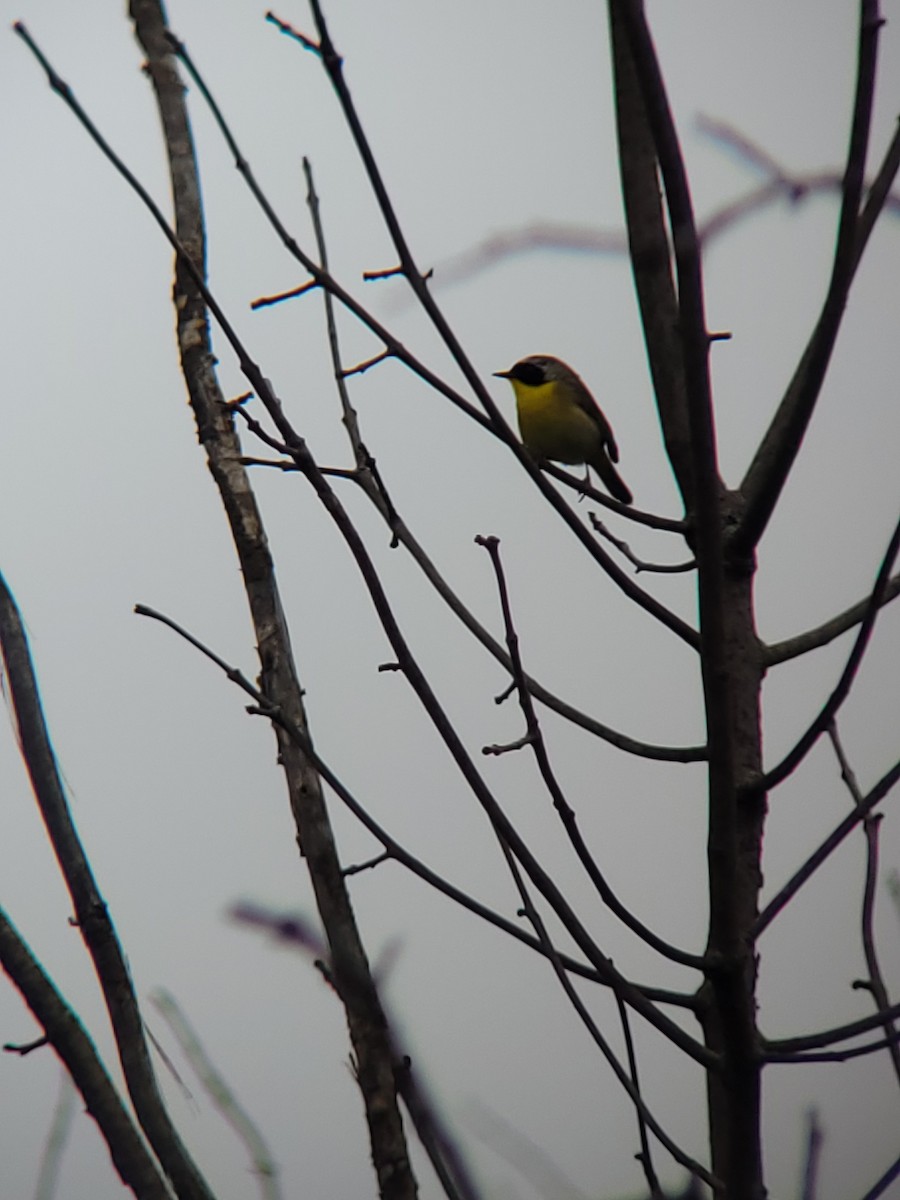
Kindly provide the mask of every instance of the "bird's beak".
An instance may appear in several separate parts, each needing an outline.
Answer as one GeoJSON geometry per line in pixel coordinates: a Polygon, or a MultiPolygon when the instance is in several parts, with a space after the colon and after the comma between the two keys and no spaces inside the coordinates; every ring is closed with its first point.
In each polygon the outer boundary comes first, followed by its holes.
{"type": "Polygon", "coordinates": [[[507,378],[507,379],[511,377],[511,370],[501,371],[495,372],[492,374],[496,377],[507,378]]]}

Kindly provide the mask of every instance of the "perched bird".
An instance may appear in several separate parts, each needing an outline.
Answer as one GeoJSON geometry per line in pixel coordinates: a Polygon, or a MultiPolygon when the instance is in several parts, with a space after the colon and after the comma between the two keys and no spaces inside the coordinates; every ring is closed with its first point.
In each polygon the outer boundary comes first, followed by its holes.
{"type": "Polygon", "coordinates": [[[534,355],[522,359],[507,371],[495,372],[496,376],[509,380],[515,393],[519,429],[524,446],[539,460],[551,460],[570,465],[585,464],[594,469],[612,496],[624,504],[631,504],[633,496],[612,464],[618,462],[618,449],[609,423],[586,386],[576,372],[558,358],[544,355],[534,355]]]}

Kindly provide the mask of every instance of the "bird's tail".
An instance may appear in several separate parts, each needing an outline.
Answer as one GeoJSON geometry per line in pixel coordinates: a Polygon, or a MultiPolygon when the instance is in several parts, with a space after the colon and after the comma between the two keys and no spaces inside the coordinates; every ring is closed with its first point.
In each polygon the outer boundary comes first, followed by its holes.
{"type": "Polygon", "coordinates": [[[596,471],[609,493],[623,504],[630,505],[634,500],[631,492],[619,475],[616,469],[610,461],[605,452],[601,451],[589,465],[596,471]]]}

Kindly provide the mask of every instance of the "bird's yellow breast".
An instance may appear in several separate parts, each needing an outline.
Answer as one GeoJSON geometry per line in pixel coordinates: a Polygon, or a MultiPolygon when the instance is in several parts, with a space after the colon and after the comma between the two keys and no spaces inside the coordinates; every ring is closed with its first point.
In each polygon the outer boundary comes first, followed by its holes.
{"type": "Polygon", "coordinates": [[[523,443],[535,457],[572,465],[589,462],[598,450],[602,439],[598,424],[567,393],[565,386],[554,380],[531,386],[513,378],[511,382],[515,392],[519,428],[523,443]]]}

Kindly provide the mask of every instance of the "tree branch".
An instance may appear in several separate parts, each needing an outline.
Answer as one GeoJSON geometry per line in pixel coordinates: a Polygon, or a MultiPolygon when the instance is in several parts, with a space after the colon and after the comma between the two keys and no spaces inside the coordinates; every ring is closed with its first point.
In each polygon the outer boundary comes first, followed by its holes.
{"type": "Polygon", "coordinates": [[[513,851],[498,829],[497,836],[522,901],[522,910],[533,926],[566,996],[592,1040],[604,1056],[620,1085],[626,1092],[642,1122],[646,1124],[673,1158],[714,1189],[721,1188],[721,1184],[709,1171],[687,1155],[664,1130],[648,1108],[636,1083],[624,1069],[582,1001],[565,971],[551,942],[544,923],[531,898],[520,871],[513,851]]]}
{"type": "Polygon", "coordinates": [[[885,774],[850,814],[844,818],[759,914],[751,932],[754,942],[814,873],[830,856],[853,830],[887,795],[900,778],[900,761],[898,761],[885,774]]]}
{"type": "Polygon", "coordinates": [[[861,1019],[814,1034],[774,1040],[763,1039],[762,1045],[764,1057],[771,1052],[783,1055],[800,1053],[810,1050],[816,1050],[864,1034],[882,1026],[888,1021],[900,1018],[900,1004],[894,1004],[889,1008],[861,1019]]]}
{"type": "Polygon", "coordinates": [[[880,609],[886,602],[891,570],[900,549],[900,519],[898,519],[875,581],[858,634],[838,682],[817,716],[781,762],[765,774],[753,786],[753,792],[767,792],[787,778],[803,760],[832,721],[849,693],[867,647],[880,609]]]}
{"type": "MultiPolygon", "coordinates": [[[[343,420],[357,467],[351,476],[385,521],[395,541],[403,545],[434,589],[450,610],[479,642],[508,672],[512,669],[509,654],[476,618],[450,586],[397,511],[362,439],[356,412],[352,405],[346,383],[348,373],[342,365],[332,294],[323,288],[327,333],[343,420]]],[[[579,711],[529,676],[522,676],[532,696],[566,719],[623,751],[655,760],[684,762],[702,760],[705,756],[705,747],[674,747],[658,746],[636,740],[579,711]]],[[[315,190],[311,165],[304,159],[309,202],[321,267],[328,271],[327,251],[318,198],[315,190]]],[[[290,461],[290,469],[296,469],[290,461]]]]}
{"type": "MultiPolygon", "coordinates": [[[[318,0],[310,0],[319,38],[318,44],[319,56],[336,93],[400,260],[400,270],[473,391],[487,416],[479,416],[479,423],[493,431],[512,451],[549,504],[563,520],[588,553],[627,596],[695,649],[700,645],[697,632],[634,582],[592,537],[576,514],[547,480],[543,472],[511,430],[428,289],[425,275],[418,268],[397,220],[392,204],[343,75],[343,60],[334,47],[318,0]]],[[[323,274],[304,254],[301,262],[315,278],[322,278],[323,274]]],[[[603,502],[627,517],[628,509],[603,497],[603,502]]],[[[385,343],[392,352],[409,361],[401,347],[396,351],[392,339],[385,343]]],[[[436,378],[423,369],[416,371],[429,383],[436,378]]],[[[443,385],[437,389],[452,399],[454,394],[443,385]]],[[[292,239],[287,239],[284,244],[294,252],[292,239]]],[[[471,416],[471,405],[465,409],[471,416]]]]}
{"type": "MultiPolygon", "coordinates": [[[[882,22],[878,0],[861,0],[857,80],[850,139],[842,190],[843,195],[832,274],[821,313],[790,384],[746,474],[740,489],[745,501],[745,510],[730,542],[738,554],[749,554],[762,537],[800,448],[806,428],[811,420],[828,368],[865,238],[861,236],[860,209],[873,103],[878,36],[882,22]]],[[[867,209],[866,228],[870,229],[885,199],[882,195],[879,206],[867,209]]]]}
{"type": "Polygon", "coordinates": [[[74,909],[77,923],[102,989],[127,1087],[139,1122],[167,1177],[171,1180],[181,1200],[213,1200],[212,1193],[171,1122],[160,1095],[144,1037],[143,1024],[127,964],[105,902],[97,886],[71,816],[45,722],[31,656],[18,609],[4,579],[0,575],[0,642],[21,749],[40,811],[74,909]]]}
{"type": "MultiPolygon", "coordinates": [[[[869,979],[854,985],[870,992],[876,1009],[882,1012],[890,1007],[890,1001],[878,957],[874,934],[874,913],[878,873],[879,830],[883,815],[868,813],[863,819],[863,830],[866,841],[866,865],[864,891],[861,915],[861,933],[864,953],[869,979]]],[[[828,733],[841,769],[841,775],[846,784],[854,803],[858,807],[864,804],[864,798],[843,748],[835,722],[829,724],[828,733]]],[[[895,1076],[900,1084],[900,1048],[897,1044],[898,1030],[893,1022],[886,1022],[884,1027],[895,1076]]]]}
{"type": "MultiPolygon", "coordinates": [[[[538,889],[545,897],[595,970],[597,979],[615,991],[650,1023],[698,1062],[707,1067],[716,1067],[716,1057],[658,1011],[643,992],[623,977],[614,967],[610,959],[600,952],[551,879],[541,868],[481,780],[466,752],[456,741],[455,732],[450,725],[446,738],[454,758],[493,826],[506,839],[538,889]]],[[[160,621],[176,632],[222,669],[229,678],[257,701],[258,711],[272,721],[302,748],[323,779],[371,830],[374,824],[313,749],[306,731],[295,725],[266,694],[249,683],[237,669],[231,667],[171,619],[143,606],[137,606],[136,612],[160,621]]],[[[428,714],[437,725],[446,720],[438,705],[422,702],[428,714]]],[[[398,664],[405,672],[410,662],[408,652],[397,653],[398,664]]],[[[387,849],[388,844],[379,833],[379,838],[387,849]]],[[[465,907],[473,907],[470,900],[465,907]]],[[[414,662],[411,671],[415,677],[414,662]]]]}
{"type": "Polygon", "coordinates": [[[602,873],[579,830],[575,813],[568,803],[555,775],[526,683],[519,648],[518,636],[514,625],[508,591],[497,538],[478,536],[475,541],[487,550],[495,573],[513,679],[526,727],[524,742],[531,747],[542,779],[578,859],[601,898],[613,914],[645,943],[670,960],[697,970],[703,970],[705,963],[702,956],[691,954],[667,942],[642,923],[618,898],[602,873]]]}
{"type": "MultiPolygon", "coordinates": [[[[871,594],[821,625],[793,637],[763,648],[763,659],[766,667],[776,665],[828,644],[861,622],[869,611],[872,600],[871,594]]],[[[895,575],[888,580],[884,589],[881,604],[886,605],[900,594],[900,575],[895,575]]]]}
{"type": "Polygon", "coordinates": [[[88,1113],[95,1121],[108,1147],[113,1164],[123,1183],[141,1200],[170,1200],[171,1194],[113,1085],[91,1040],[76,1015],[64,1001],[4,912],[0,909],[0,963],[10,980],[20,993],[82,1096],[88,1113]]]}
{"type": "MultiPolygon", "coordinates": [[[[147,57],[169,159],[177,235],[173,235],[161,213],[153,213],[176,252],[175,308],[183,370],[200,437],[227,516],[239,559],[261,664],[261,677],[266,693],[298,728],[309,729],[288,630],[262,520],[245,469],[239,464],[240,448],[216,378],[208,330],[208,308],[213,310],[252,384],[262,381],[268,412],[280,434],[294,436],[277,400],[216,305],[213,309],[205,280],[205,233],[199,195],[199,178],[182,85],[172,53],[160,0],[131,0],[131,12],[137,36],[147,57]]],[[[383,1013],[350,902],[319,777],[302,747],[275,727],[279,761],[283,769],[300,848],[305,859],[334,964],[334,984],[344,1006],[368,1128],[372,1160],[382,1200],[414,1200],[417,1193],[397,1097],[392,1050],[383,1013]]]]}
{"type": "Polygon", "coordinates": [[[608,5],[620,171],[630,259],[656,402],[667,452],[687,512],[693,507],[693,486],[683,347],[679,338],[679,307],[672,274],[671,253],[660,194],[658,157],[621,7],[614,3],[608,5]]]}

